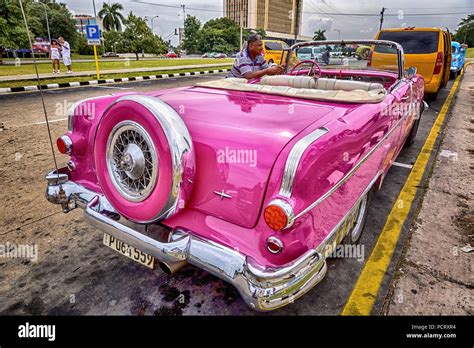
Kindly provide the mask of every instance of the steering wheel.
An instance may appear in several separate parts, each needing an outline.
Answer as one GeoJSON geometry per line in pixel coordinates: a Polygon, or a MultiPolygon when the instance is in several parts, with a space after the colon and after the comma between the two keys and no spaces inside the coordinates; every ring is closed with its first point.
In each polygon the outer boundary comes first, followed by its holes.
{"type": "Polygon", "coordinates": [[[310,76],[312,71],[315,65],[318,69],[318,73],[317,76],[318,78],[321,77],[321,68],[319,64],[316,61],[307,59],[308,60],[303,60],[299,62],[291,69],[290,74],[293,74],[296,68],[303,64],[310,63],[311,65],[311,67],[308,72],[308,76],[310,76]]]}

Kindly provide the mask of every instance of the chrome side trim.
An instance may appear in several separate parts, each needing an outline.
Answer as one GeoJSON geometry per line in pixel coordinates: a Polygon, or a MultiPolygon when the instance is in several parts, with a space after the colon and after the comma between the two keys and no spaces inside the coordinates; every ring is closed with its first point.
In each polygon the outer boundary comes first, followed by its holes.
{"type": "Polygon", "coordinates": [[[324,250],[327,245],[334,245],[335,240],[337,231],[340,229],[347,219],[363,198],[373,186],[381,175],[383,175],[383,171],[379,171],[356,201],[344,216],[338,223],[325,238],[316,249],[316,251],[325,257],[326,255],[326,250],[324,250]]]}
{"type": "Polygon", "coordinates": [[[139,221],[142,223],[147,223],[165,219],[171,216],[184,208],[186,195],[182,183],[184,177],[189,175],[194,176],[194,155],[192,138],[184,122],[177,112],[170,106],[166,103],[158,98],[142,95],[126,95],[115,100],[104,112],[104,114],[112,107],[116,104],[123,101],[131,101],[140,104],[149,110],[154,116],[159,123],[164,132],[170,147],[172,163],[172,185],[171,185],[168,198],[162,210],[154,217],[148,221],[139,221]],[[189,154],[193,157],[188,158],[189,154]]]}
{"type": "Polygon", "coordinates": [[[326,127],[321,127],[301,139],[294,145],[289,154],[286,162],[279,194],[283,197],[290,198],[292,193],[293,185],[296,173],[298,167],[303,154],[308,147],[315,141],[330,131],[326,127]]]}
{"type": "Polygon", "coordinates": [[[342,178],[329,190],[319,198],[295,216],[295,220],[308,212],[328,198],[330,196],[346,182],[361,166],[384,142],[402,123],[409,114],[407,111],[397,122],[377,144],[342,178]]]}

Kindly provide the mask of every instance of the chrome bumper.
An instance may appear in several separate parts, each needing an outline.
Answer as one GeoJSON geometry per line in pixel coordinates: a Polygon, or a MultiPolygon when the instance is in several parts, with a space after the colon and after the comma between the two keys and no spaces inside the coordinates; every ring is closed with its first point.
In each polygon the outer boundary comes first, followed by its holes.
{"type": "Polygon", "coordinates": [[[142,251],[154,256],[159,261],[173,263],[181,263],[186,262],[203,269],[235,286],[238,290],[246,303],[255,310],[264,311],[272,310],[287,305],[306,293],[324,278],[327,269],[325,260],[321,253],[312,249],[293,262],[279,268],[267,268],[255,263],[253,259],[223,245],[198,237],[191,232],[180,229],[173,230],[164,238],[154,238],[133,228],[119,222],[120,217],[104,196],[89,190],[82,186],[68,180],[67,169],[61,168],[58,173],[52,171],[46,177],[48,183],[46,197],[52,203],[61,204],[65,213],[78,206],[85,209],[85,217],[93,226],[142,251]]]}

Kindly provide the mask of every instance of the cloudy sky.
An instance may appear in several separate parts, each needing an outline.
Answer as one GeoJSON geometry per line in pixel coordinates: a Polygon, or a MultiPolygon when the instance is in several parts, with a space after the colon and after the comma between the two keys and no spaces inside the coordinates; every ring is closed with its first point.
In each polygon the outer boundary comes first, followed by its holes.
{"type": "MultiPolygon", "coordinates": [[[[429,27],[447,27],[453,32],[462,17],[466,17],[468,13],[474,13],[474,0],[445,0],[441,1],[425,0],[323,0],[303,0],[303,13],[302,34],[310,36],[318,29],[324,29],[328,39],[337,39],[340,31],[340,38],[351,39],[372,39],[379,29],[380,12],[382,7],[386,7],[384,23],[385,28],[406,26],[429,27]]],[[[124,8],[124,14],[128,14],[130,10],[141,16],[159,16],[154,22],[154,30],[159,36],[171,38],[173,44],[177,44],[177,37],[171,35],[178,26],[182,26],[183,18],[181,9],[176,7],[183,3],[186,7],[186,13],[195,15],[203,22],[223,15],[223,0],[95,0],[97,12],[101,8],[103,2],[120,2],[124,8]]],[[[77,14],[93,14],[93,0],[60,0],[68,5],[69,9],[77,14]]]]}

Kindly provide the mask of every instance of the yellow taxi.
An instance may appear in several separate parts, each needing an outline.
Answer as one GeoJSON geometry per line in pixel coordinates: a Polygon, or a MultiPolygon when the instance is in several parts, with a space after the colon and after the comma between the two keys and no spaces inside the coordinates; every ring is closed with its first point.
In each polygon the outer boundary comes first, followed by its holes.
{"type": "Polygon", "coordinates": [[[285,62],[282,60],[283,50],[289,48],[288,44],[284,41],[276,40],[262,39],[263,47],[263,51],[265,59],[269,65],[273,63],[278,64],[285,62]]]}
{"type": "MultiPolygon", "coordinates": [[[[429,99],[436,99],[439,90],[447,85],[449,79],[451,60],[451,37],[449,31],[438,28],[421,28],[410,27],[404,28],[384,29],[378,32],[375,39],[393,41],[401,44],[404,50],[405,68],[413,66],[417,68],[417,73],[423,76],[425,81],[425,93],[429,99]]],[[[374,47],[371,52],[368,65],[374,68],[381,69],[388,67],[394,64],[394,54],[391,50],[380,45],[374,47]]]]}

